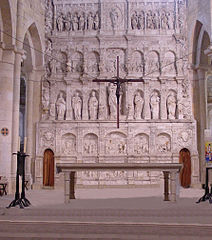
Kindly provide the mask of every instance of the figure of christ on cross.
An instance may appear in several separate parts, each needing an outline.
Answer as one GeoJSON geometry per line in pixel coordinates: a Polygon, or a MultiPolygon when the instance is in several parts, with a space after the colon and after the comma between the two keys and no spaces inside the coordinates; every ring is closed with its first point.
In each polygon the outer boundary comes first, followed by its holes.
{"type": "Polygon", "coordinates": [[[137,79],[123,79],[119,77],[119,56],[117,56],[117,76],[112,79],[94,79],[93,82],[109,82],[114,84],[115,86],[116,84],[116,90],[117,106],[117,128],[119,128],[119,102],[120,96],[121,84],[125,83],[126,82],[144,82],[143,78],[137,79]]]}

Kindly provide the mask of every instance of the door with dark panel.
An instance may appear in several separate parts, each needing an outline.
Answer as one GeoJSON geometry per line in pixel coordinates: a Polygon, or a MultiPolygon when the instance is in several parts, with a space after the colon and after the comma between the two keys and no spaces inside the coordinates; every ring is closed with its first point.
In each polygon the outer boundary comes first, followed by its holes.
{"type": "Polygon", "coordinates": [[[47,150],[46,149],[44,153],[43,166],[43,184],[44,186],[48,186],[53,187],[54,185],[54,154],[52,150],[48,149],[47,150]]]}
{"type": "Polygon", "coordinates": [[[181,186],[185,188],[189,188],[191,184],[191,160],[190,151],[188,149],[184,148],[180,151],[179,156],[179,163],[181,163],[183,164],[182,168],[180,172],[180,182],[181,186]]]}

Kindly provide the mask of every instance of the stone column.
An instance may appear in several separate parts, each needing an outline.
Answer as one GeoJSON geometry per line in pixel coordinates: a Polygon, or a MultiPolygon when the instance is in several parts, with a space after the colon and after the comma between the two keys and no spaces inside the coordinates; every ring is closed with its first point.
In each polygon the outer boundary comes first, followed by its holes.
{"type": "Polygon", "coordinates": [[[166,102],[167,92],[166,88],[165,79],[160,79],[161,81],[161,96],[160,111],[160,118],[163,119],[167,119],[167,109],[166,102]]]}
{"type": "Polygon", "coordinates": [[[35,78],[35,74],[34,69],[29,75],[27,83],[27,128],[26,132],[27,140],[27,154],[30,156],[26,158],[26,164],[25,162],[26,170],[26,180],[29,180],[31,184],[31,163],[33,151],[33,111],[33,98],[34,98],[33,94],[33,90],[35,78]]]}
{"type": "Polygon", "coordinates": [[[150,108],[150,94],[149,85],[149,81],[150,80],[146,79],[144,81],[144,102],[145,100],[144,107],[144,119],[148,120],[151,119],[150,108]]]}
{"type": "Polygon", "coordinates": [[[66,99],[66,108],[67,106],[66,115],[66,120],[72,120],[73,118],[72,102],[71,89],[71,84],[67,84],[66,99]]]}
{"type": "Polygon", "coordinates": [[[176,179],[177,171],[171,171],[170,174],[170,201],[175,202],[176,202],[176,179]]]}
{"type": "MultiPolygon", "coordinates": [[[[12,134],[12,152],[17,152],[18,147],[19,127],[19,111],[20,91],[20,82],[21,66],[22,56],[24,52],[23,51],[23,45],[20,41],[16,41],[16,46],[17,50],[15,53],[14,70],[14,74],[13,95],[13,110],[12,115],[13,113],[12,120],[12,127],[13,125],[12,134]]],[[[22,39],[23,19],[24,14],[23,5],[24,5],[23,0],[19,0],[18,2],[17,9],[17,22],[16,35],[17,39],[22,39]]],[[[11,172],[12,176],[15,176],[17,167],[17,159],[15,155],[12,156],[11,168],[11,172]]]]}

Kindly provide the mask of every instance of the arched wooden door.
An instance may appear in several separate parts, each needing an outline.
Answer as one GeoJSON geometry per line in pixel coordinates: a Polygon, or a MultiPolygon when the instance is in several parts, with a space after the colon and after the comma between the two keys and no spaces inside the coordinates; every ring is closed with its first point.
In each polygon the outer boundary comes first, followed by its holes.
{"type": "Polygon", "coordinates": [[[54,184],[54,154],[52,150],[48,149],[47,150],[46,149],[44,153],[43,166],[43,185],[46,186],[52,186],[53,188],[54,184]]]}
{"type": "Polygon", "coordinates": [[[185,188],[189,188],[191,184],[191,160],[190,151],[188,149],[184,148],[180,151],[179,156],[179,163],[182,163],[183,165],[183,166],[180,172],[180,182],[181,186],[185,188]]]}

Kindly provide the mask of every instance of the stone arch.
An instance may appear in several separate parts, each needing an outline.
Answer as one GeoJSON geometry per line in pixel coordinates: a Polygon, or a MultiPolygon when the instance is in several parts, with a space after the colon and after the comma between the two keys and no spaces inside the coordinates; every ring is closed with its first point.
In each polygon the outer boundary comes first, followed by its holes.
{"type": "Polygon", "coordinates": [[[148,52],[145,58],[145,75],[151,75],[155,76],[155,75],[157,76],[161,74],[161,68],[160,59],[160,55],[158,51],[153,50],[149,52],[148,52]]]}
{"type": "Polygon", "coordinates": [[[164,75],[168,76],[171,75],[175,75],[173,76],[177,75],[177,68],[176,57],[176,53],[174,51],[170,50],[166,52],[164,56],[163,65],[161,70],[163,74],[164,75]]]}
{"type": "Polygon", "coordinates": [[[179,163],[182,163],[183,165],[183,166],[180,172],[180,182],[181,186],[185,188],[189,188],[191,184],[191,156],[190,151],[186,148],[184,148],[180,150],[179,155],[179,163]]]}
{"type": "Polygon", "coordinates": [[[9,46],[13,45],[15,42],[15,38],[13,38],[14,34],[15,26],[13,29],[12,18],[11,9],[11,5],[9,0],[1,0],[0,3],[0,12],[1,18],[0,18],[2,22],[0,26],[0,27],[3,32],[1,32],[0,39],[5,44],[9,46]]]}
{"type": "Polygon", "coordinates": [[[192,63],[195,65],[197,61],[197,55],[198,41],[201,29],[202,29],[203,24],[199,21],[197,19],[194,29],[193,36],[192,40],[193,38],[193,45],[192,49],[193,47],[192,51],[193,55],[192,56],[192,63]]]}
{"type": "Polygon", "coordinates": [[[55,166],[54,153],[51,149],[47,149],[44,151],[43,164],[43,186],[52,187],[54,186],[54,172],[55,166]]]}
{"type": "Polygon", "coordinates": [[[144,56],[143,52],[139,51],[140,50],[135,50],[132,54],[131,63],[131,67],[130,65],[131,69],[129,69],[133,72],[143,74],[144,72],[144,56]]]}
{"type": "Polygon", "coordinates": [[[77,148],[76,147],[76,136],[74,134],[70,133],[65,133],[67,134],[62,135],[61,140],[61,147],[62,145],[61,149],[62,153],[66,155],[75,155],[76,153],[77,148]]]}
{"type": "Polygon", "coordinates": [[[171,136],[167,133],[162,133],[158,134],[156,139],[157,145],[156,144],[157,148],[157,151],[161,153],[167,153],[171,152],[171,136]]]}
{"type": "Polygon", "coordinates": [[[201,44],[200,59],[200,65],[205,67],[208,66],[208,56],[203,52],[209,47],[210,43],[210,39],[209,35],[205,30],[203,33],[201,44]]]}
{"type": "Polygon", "coordinates": [[[87,62],[87,71],[91,73],[96,75],[96,76],[98,75],[100,71],[99,66],[100,60],[100,56],[98,52],[96,51],[91,51],[93,52],[89,52],[87,58],[88,59],[87,62]]]}
{"type": "Polygon", "coordinates": [[[84,155],[91,155],[96,156],[98,153],[98,136],[96,134],[92,133],[88,133],[84,136],[83,141],[83,151],[84,155]]]}
{"type": "Polygon", "coordinates": [[[139,155],[145,154],[149,153],[149,136],[147,134],[143,133],[138,133],[140,134],[135,135],[134,140],[134,145],[133,143],[134,149],[134,154],[139,155]]]}
{"type": "Polygon", "coordinates": [[[75,51],[75,52],[72,57],[71,60],[72,60],[72,64],[74,73],[82,74],[84,69],[83,68],[83,53],[79,51],[75,51]]]}

